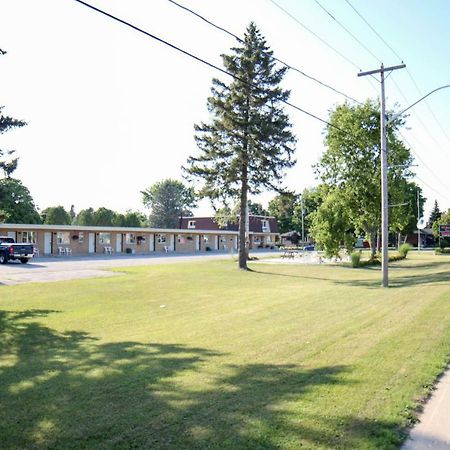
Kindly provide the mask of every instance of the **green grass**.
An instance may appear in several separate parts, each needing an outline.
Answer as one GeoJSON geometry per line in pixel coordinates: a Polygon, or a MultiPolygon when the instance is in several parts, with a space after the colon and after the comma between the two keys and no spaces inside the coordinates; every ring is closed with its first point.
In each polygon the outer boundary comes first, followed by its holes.
{"type": "Polygon", "coordinates": [[[253,272],[240,272],[231,260],[120,269],[124,274],[110,278],[0,287],[0,448],[109,449],[263,448],[268,449],[328,448],[387,449],[398,446],[419,402],[448,361],[450,342],[450,259],[446,256],[408,254],[408,259],[391,265],[391,289],[381,289],[379,268],[353,269],[348,267],[263,264],[252,263],[253,272]]]}

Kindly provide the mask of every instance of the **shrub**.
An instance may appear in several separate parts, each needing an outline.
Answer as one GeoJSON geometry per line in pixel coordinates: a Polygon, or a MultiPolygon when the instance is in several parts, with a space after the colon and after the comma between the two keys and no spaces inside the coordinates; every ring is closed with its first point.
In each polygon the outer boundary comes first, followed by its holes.
{"type": "Polygon", "coordinates": [[[436,248],[435,250],[435,254],[450,254],[450,248],[436,248]]]}
{"type": "Polygon", "coordinates": [[[355,251],[351,253],[351,264],[353,268],[355,268],[360,267],[361,253],[361,251],[355,251]]]}
{"type": "Polygon", "coordinates": [[[411,245],[407,243],[405,243],[401,245],[399,249],[399,254],[405,258],[407,258],[406,257],[408,253],[411,249],[411,245]]]}

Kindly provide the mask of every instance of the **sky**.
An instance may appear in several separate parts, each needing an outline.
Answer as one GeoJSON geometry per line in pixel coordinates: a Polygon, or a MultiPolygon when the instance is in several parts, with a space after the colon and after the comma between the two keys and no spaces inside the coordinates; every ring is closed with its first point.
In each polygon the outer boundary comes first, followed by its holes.
{"type": "MultiPolygon", "coordinates": [[[[76,210],[102,206],[123,212],[129,209],[145,211],[140,191],[165,178],[182,179],[182,166],[189,156],[199,154],[194,139],[194,124],[209,119],[206,103],[213,76],[228,82],[227,76],[167,46],[107,18],[72,0],[0,0],[0,48],[9,52],[0,58],[0,105],[4,106],[4,113],[27,122],[28,126],[3,134],[0,138],[0,147],[18,150],[19,167],[15,174],[30,190],[39,209],[61,204],[68,209],[74,204],[76,210]]],[[[405,63],[408,68],[393,72],[386,82],[387,107],[402,110],[433,89],[450,83],[449,39],[450,2],[443,0],[380,0],[376,2],[367,0],[178,0],[183,5],[241,37],[250,21],[254,21],[278,58],[362,102],[380,95],[380,83],[373,77],[357,77],[358,71],[405,63]],[[357,10],[385,41],[381,40],[350,6],[357,10]],[[339,23],[355,36],[361,44],[348,34],[339,23]]],[[[450,208],[450,89],[443,89],[412,108],[402,133],[415,158],[416,179],[428,200],[425,209],[427,217],[436,199],[442,211],[450,208]]],[[[90,4],[107,11],[220,67],[221,55],[237,44],[234,39],[166,0],[90,0],[90,4]]],[[[324,123],[286,106],[298,141],[296,151],[297,164],[285,176],[285,187],[298,192],[318,184],[312,168],[323,152],[324,123]]],[[[326,121],[332,108],[343,102],[346,98],[290,70],[283,81],[283,87],[292,91],[290,102],[326,121]]],[[[207,200],[201,202],[195,215],[209,215],[211,211],[207,200]]],[[[265,192],[253,200],[266,204],[276,194],[265,192]]]]}

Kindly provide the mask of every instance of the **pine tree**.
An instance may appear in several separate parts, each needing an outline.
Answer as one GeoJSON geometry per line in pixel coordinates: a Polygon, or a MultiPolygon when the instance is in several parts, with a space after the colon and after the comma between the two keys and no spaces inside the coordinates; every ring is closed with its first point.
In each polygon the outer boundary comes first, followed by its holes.
{"type": "MultiPolygon", "coordinates": [[[[5,177],[10,178],[11,174],[16,170],[18,162],[18,158],[10,158],[15,152],[15,150],[6,150],[0,149],[0,169],[4,172],[5,177]],[[2,160],[5,156],[7,159],[2,160]]],[[[2,134],[13,128],[21,127],[27,124],[26,123],[8,116],[3,115],[2,111],[3,107],[0,107],[0,134],[2,134]]]]}
{"type": "Polygon", "coordinates": [[[432,228],[433,224],[438,220],[439,220],[442,214],[442,213],[439,208],[437,200],[435,200],[434,206],[430,214],[429,221],[429,227],[432,228]]]}
{"type": "Polygon", "coordinates": [[[255,24],[250,23],[240,47],[231,48],[231,55],[222,55],[224,67],[234,78],[229,84],[213,78],[212,94],[208,99],[208,109],[214,117],[209,124],[202,123],[195,126],[196,134],[195,139],[201,152],[200,156],[188,158],[188,165],[185,169],[189,176],[203,179],[204,183],[199,193],[201,197],[209,197],[214,206],[222,207],[230,203],[239,203],[239,268],[247,269],[247,246],[245,241],[246,209],[248,202],[248,194],[258,194],[263,188],[280,191],[285,169],[294,166],[293,153],[296,140],[290,130],[291,126],[289,119],[281,107],[281,103],[289,98],[290,92],[279,87],[287,68],[276,68],[272,53],[255,24]]]}

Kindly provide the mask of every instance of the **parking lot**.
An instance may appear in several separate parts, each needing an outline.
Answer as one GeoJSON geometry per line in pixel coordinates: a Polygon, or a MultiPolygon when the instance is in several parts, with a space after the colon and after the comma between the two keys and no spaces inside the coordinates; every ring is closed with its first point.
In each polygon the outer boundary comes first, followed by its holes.
{"type": "MultiPolygon", "coordinates": [[[[74,279],[116,276],[116,272],[107,271],[108,268],[174,263],[231,258],[230,253],[192,254],[158,254],[138,256],[134,255],[91,256],[77,257],[39,257],[32,260],[26,265],[16,261],[0,266],[0,285],[11,285],[34,282],[48,282],[74,279]]],[[[267,251],[257,251],[254,253],[274,253],[267,251]]]]}

